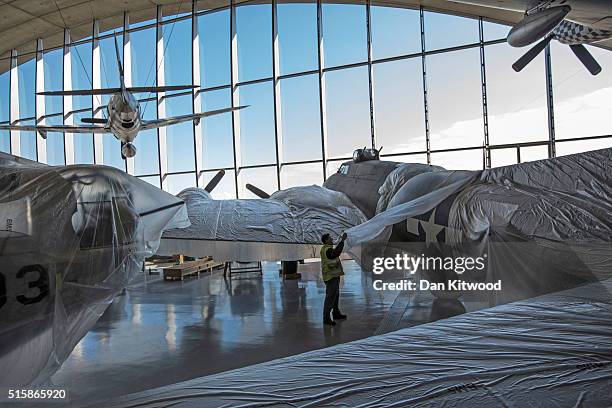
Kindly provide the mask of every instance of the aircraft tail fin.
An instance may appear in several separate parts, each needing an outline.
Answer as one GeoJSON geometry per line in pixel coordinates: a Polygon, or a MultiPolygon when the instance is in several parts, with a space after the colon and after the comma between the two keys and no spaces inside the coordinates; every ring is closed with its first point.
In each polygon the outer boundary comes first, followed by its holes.
{"type": "Polygon", "coordinates": [[[121,89],[124,90],[126,89],[125,82],[123,64],[122,66],[121,58],[119,50],[118,42],[116,37],[114,37],[115,50],[118,69],[119,70],[120,82],[121,89]]]}

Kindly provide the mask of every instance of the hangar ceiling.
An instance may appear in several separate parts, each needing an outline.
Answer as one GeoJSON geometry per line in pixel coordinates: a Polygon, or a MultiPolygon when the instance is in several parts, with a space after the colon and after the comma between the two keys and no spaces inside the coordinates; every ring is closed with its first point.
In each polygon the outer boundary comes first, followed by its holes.
{"type": "MultiPolygon", "coordinates": [[[[161,4],[163,14],[168,16],[191,11],[191,1],[161,0],[0,0],[0,73],[8,68],[8,58],[12,49],[16,49],[18,56],[35,52],[36,39],[42,38],[45,50],[63,45],[63,28],[69,28],[72,42],[91,36],[92,30],[92,21],[97,18],[100,23],[100,33],[122,26],[124,12],[129,12],[131,24],[155,18],[157,6],[161,4]]],[[[473,5],[468,5],[446,0],[372,0],[372,4],[399,7],[408,7],[413,8],[421,6],[433,11],[439,11],[466,16],[481,16],[491,21],[513,25],[522,19],[522,13],[473,5]]],[[[229,6],[229,0],[197,0],[196,11],[209,10],[229,6]]],[[[340,3],[364,3],[364,0],[331,0],[340,3]]],[[[612,40],[598,44],[606,47],[612,47],[612,40]]],[[[236,4],[245,0],[235,0],[236,4]]],[[[296,0],[302,2],[308,0],[296,0]]]]}
{"type": "MultiPolygon", "coordinates": [[[[8,57],[13,48],[21,55],[35,51],[35,39],[42,38],[45,49],[63,45],[63,27],[69,27],[73,42],[91,35],[93,19],[100,19],[100,33],[123,25],[123,12],[129,12],[131,24],[156,17],[156,6],[161,5],[167,9],[167,15],[176,14],[180,4],[181,12],[190,12],[192,1],[133,0],[0,0],[0,57],[8,57]]],[[[495,21],[512,24],[520,20],[520,13],[461,4],[443,0],[393,0],[377,3],[378,4],[399,7],[417,7],[421,5],[427,8],[470,16],[482,16],[495,21]]],[[[214,9],[229,5],[229,0],[201,0],[196,3],[197,10],[214,9]]],[[[354,0],[348,0],[341,3],[350,3],[354,0]]]]}

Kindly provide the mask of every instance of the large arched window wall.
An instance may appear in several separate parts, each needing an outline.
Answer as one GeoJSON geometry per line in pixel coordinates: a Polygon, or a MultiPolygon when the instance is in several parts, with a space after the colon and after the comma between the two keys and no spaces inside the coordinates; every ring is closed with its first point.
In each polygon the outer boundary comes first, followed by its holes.
{"type": "Polygon", "coordinates": [[[204,119],[198,126],[191,123],[141,132],[136,141],[138,153],[134,159],[122,160],[119,142],[111,135],[65,135],[51,132],[45,140],[30,132],[0,131],[0,150],[54,165],[78,163],[96,163],[115,166],[175,194],[186,186],[204,185],[222,168],[227,175],[213,193],[218,198],[250,197],[243,185],[252,183],[267,191],[323,181],[351,156],[353,148],[368,146],[383,147],[383,156],[396,161],[430,163],[454,169],[477,169],[539,159],[612,145],[608,115],[612,105],[612,53],[589,47],[605,70],[599,77],[591,77],[566,47],[556,43],[518,75],[510,66],[524,51],[510,48],[504,40],[509,28],[495,23],[420,9],[399,9],[369,4],[243,2],[216,9],[200,9],[199,3],[188,7],[158,6],[155,19],[130,24],[130,16],[125,14],[123,27],[100,33],[100,21],[92,22],[92,36],[75,42],[66,30],[62,47],[48,48],[39,40],[34,53],[19,55],[15,52],[0,61],[7,68],[0,76],[0,123],[78,124],[82,117],[104,117],[108,97],[64,97],[36,96],[36,91],[112,87],[119,83],[113,41],[119,41],[128,85],[138,86],[200,84],[196,91],[138,95],[145,118],[150,119],[247,104],[249,109],[204,119]]]}

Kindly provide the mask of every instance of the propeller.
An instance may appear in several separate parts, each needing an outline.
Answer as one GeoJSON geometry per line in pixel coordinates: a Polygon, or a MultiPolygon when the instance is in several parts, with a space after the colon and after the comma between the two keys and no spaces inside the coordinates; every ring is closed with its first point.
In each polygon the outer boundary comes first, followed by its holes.
{"type": "Polygon", "coordinates": [[[126,161],[126,158],[131,158],[135,156],[137,150],[135,146],[131,143],[121,142],[121,151],[122,159],[126,161]]]}
{"type": "Polygon", "coordinates": [[[209,182],[205,187],[204,190],[205,190],[209,193],[211,193],[225,175],[225,170],[221,169],[217,173],[209,182]]]}
{"type": "Polygon", "coordinates": [[[247,189],[260,198],[265,199],[270,198],[270,195],[264,191],[255,186],[251,184],[247,183],[246,186],[247,189]]]}
{"type": "Polygon", "coordinates": [[[591,54],[584,45],[580,44],[573,45],[569,45],[571,49],[576,56],[589,71],[593,75],[599,74],[602,70],[602,68],[591,54]]]}
{"type": "MultiPolygon", "coordinates": [[[[563,44],[567,44],[580,61],[592,75],[598,75],[601,71],[601,67],[582,43],[575,43],[577,40],[568,37],[567,31],[574,27],[583,27],[579,25],[562,19],[557,25],[555,29],[542,40],[534,46],[513,64],[512,67],[516,72],[520,72],[524,68],[548,46],[552,40],[558,40],[563,44]]],[[[522,44],[515,38],[511,38],[509,34],[508,41],[509,45],[518,46],[512,44],[522,44]]],[[[605,38],[606,33],[599,33],[605,38]]],[[[517,28],[516,33],[521,33],[517,28]]],[[[520,28],[522,23],[516,27],[520,28]]],[[[563,15],[558,16],[563,18],[563,15]]]]}
{"type": "Polygon", "coordinates": [[[511,66],[516,72],[520,72],[523,69],[545,49],[552,40],[554,36],[547,36],[533,47],[511,66]]]}

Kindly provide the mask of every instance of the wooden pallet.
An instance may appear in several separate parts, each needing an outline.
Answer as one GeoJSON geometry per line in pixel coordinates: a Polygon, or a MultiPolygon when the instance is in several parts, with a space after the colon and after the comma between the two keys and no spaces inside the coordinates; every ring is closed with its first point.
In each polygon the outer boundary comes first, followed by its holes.
{"type": "Polygon", "coordinates": [[[200,273],[204,271],[212,271],[213,268],[218,267],[222,264],[211,259],[211,257],[206,257],[198,260],[185,262],[180,264],[169,267],[163,268],[163,276],[165,280],[173,280],[178,279],[183,280],[185,277],[194,275],[199,276],[200,273]]]}

